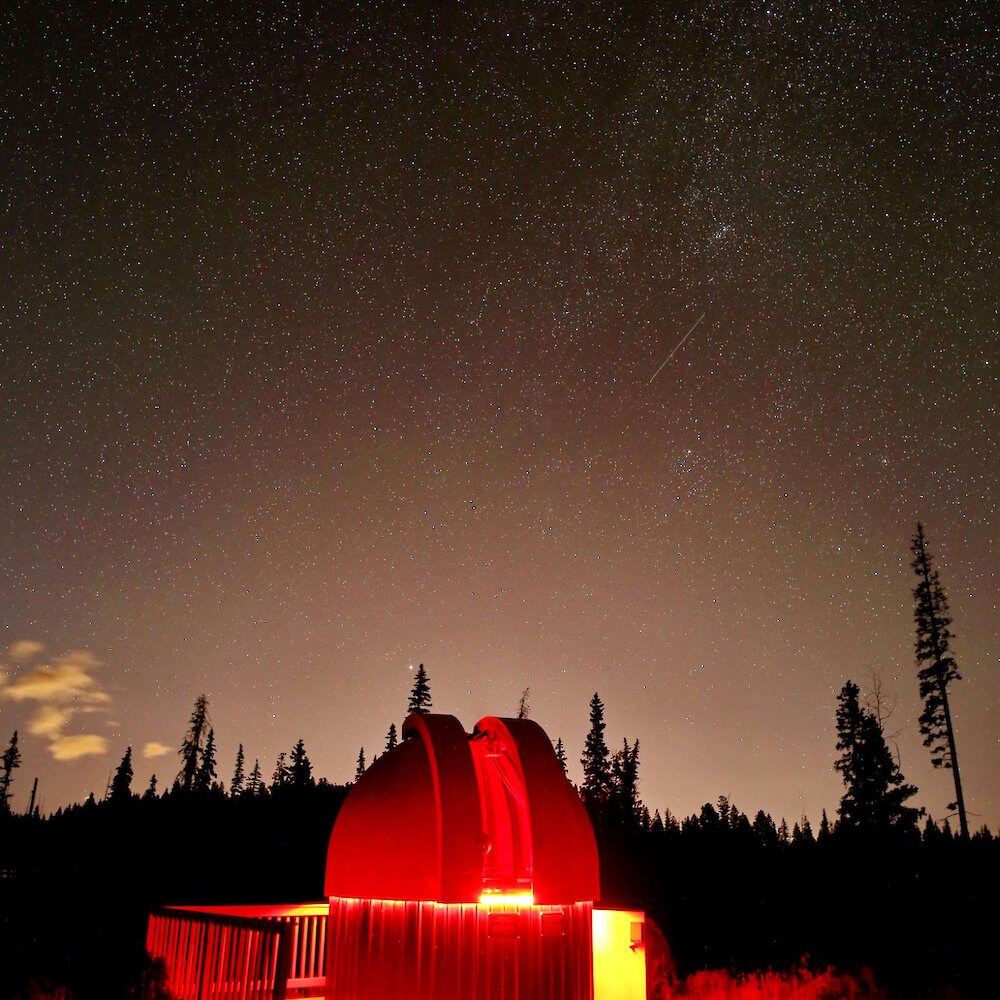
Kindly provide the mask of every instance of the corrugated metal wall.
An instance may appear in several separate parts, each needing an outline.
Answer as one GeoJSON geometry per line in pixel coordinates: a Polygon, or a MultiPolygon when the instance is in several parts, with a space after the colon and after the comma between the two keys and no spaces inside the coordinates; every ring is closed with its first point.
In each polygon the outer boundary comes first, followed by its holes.
{"type": "Polygon", "coordinates": [[[592,1000],[592,904],[500,906],[399,901],[343,899],[331,898],[327,995],[333,1000],[572,1000],[592,1000]]]}

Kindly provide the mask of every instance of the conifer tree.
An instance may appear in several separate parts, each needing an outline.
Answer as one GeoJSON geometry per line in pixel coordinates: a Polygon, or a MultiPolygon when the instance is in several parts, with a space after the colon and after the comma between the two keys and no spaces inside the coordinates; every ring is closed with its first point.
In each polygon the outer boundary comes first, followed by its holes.
{"type": "Polygon", "coordinates": [[[564,745],[561,737],[557,739],[555,746],[555,754],[564,774],[568,774],[567,763],[567,757],[564,745]]]}
{"type": "Polygon", "coordinates": [[[951,619],[946,595],[927,548],[922,524],[918,523],[911,549],[914,557],[912,566],[919,581],[913,592],[915,602],[916,650],[920,696],[925,704],[919,720],[924,745],[930,748],[933,766],[952,770],[955,789],[955,801],[948,806],[958,811],[961,839],[968,840],[969,830],[958,762],[953,723],[948,696],[948,687],[954,681],[961,679],[954,657],[950,654],[951,619]]]}
{"type": "Polygon", "coordinates": [[[518,719],[526,719],[529,717],[530,709],[529,703],[530,693],[530,687],[526,687],[522,692],[519,701],[517,716],[518,719]]]}
{"type": "Polygon", "coordinates": [[[263,782],[262,773],[260,768],[259,759],[255,759],[255,763],[248,780],[247,785],[247,793],[252,796],[260,795],[263,790],[263,782]]]}
{"type": "Polygon", "coordinates": [[[416,713],[423,714],[428,714],[432,706],[429,681],[428,675],[422,663],[418,667],[408,704],[408,714],[416,713]]]}
{"type": "MultiPolygon", "coordinates": [[[[627,739],[623,739],[623,747],[611,758],[611,781],[609,791],[608,811],[620,822],[628,826],[633,826],[637,823],[641,808],[638,793],[638,765],[639,743],[636,739],[634,746],[630,748],[627,739]]],[[[724,825],[728,826],[728,800],[724,799],[727,813],[723,819],[724,825]]]]}
{"type": "Polygon", "coordinates": [[[149,784],[143,795],[143,800],[155,800],[157,797],[157,777],[154,772],[151,776],[149,784]]]}
{"type": "Polygon", "coordinates": [[[356,769],[354,779],[356,781],[360,779],[366,770],[364,747],[362,746],[359,751],[356,764],[356,769]]]}
{"type": "Polygon", "coordinates": [[[817,839],[817,843],[824,843],[829,837],[831,833],[831,828],[825,808],[822,811],[821,822],[817,839]]]}
{"type": "Polygon", "coordinates": [[[210,728],[202,751],[200,765],[195,779],[194,790],[203,794],[210,791],[217,776],[216,763],[216,754],[214,730],[210,728]]]}
{"type": "Polygon", "coordinates": [[[846,788],[838,810],[843,829],[875,834],[897,830],[914,830],[920,810],[905,805],[906,800],[916,794],[917,788],[906,783],[886,743],[882,727],[874,712],[860,707],[858,686],[848,681],[841,690],[836,717],[838,738],[837,749],[841,752],[834,766],[841,774],[846,788]]]}
{"type": "Polygon", "coordinates": [[[581,794],[585,802],[593,812],[602,812],[607,802],[611,783],[610,756],[604,737],[606,725],[604,721],[604,705],[596,691],[590,703],[590,729],[586,738],[584,750],[581,760],[583,771],[583,783],[581,787],[581,794]]]}
{"type": "Polygon", "coordinates": [[[793,843],[797,846],[813,846],[816,842],[815,837],[813,833],[811,825],[807,817],[803,814],[801,825],[796,822],[793,832],[793,843]]]}
{"type": "Polygon", "coordinates": [[[0,814],[10,814],[10,788],[12,781],[13,771],[20,767],[21,757],[18,747],[18,733],[15,729],[8,746],[2,757],[2,772],[0,772],[0,814]]]}
{"type": "Polygon", "coordinates": [[[779,834],[771,816],[759,809],[752,824],[752,829],[760,845],[768,848],[776,846],[779,841],[779,834]]]}
{"type": "Polygon", "coordinates": [[[244,768],[245,764],[244,747],[240,742],[235,761],[234,772],[230,788],[230,794],[235,797],[243,792],[245,785],[245,779],[244,768]]]}
{"type": "Polygon", "coordinates": [[[650,833],[652,837],[658,840],[663,837],[665,830],[664,822],[659,810],[655,809],[650,828],[650,833]]]}
{"type": "Polygon", "coordinates": [[[388,730],[386,739],[385,750],[386,752],[396,747],[398,743],[397,732],[395,724],[391,723],[388,730]]]}
{"type": "Polygon", "coordinates": [[[300,738],[292,749],[288,774],[289,783],[296,787],[311,787],[314,783],[312,773],[313,768],[305,750],[304,741],[300,738]]]}
{"type": "Polygon", "coordinates": [[[275,769],[272,775],[271,788],[273,790],[284,786],[288,783],[289,775],[289,770],[287,762],[287,754],[283,751],[279,753],[276,760],[275,769]]]}
{"type": "Polygon", "coordinates": [[[190,792],[194,787],[200,764],[208,725],[208,700],[204,693],[196,698],[188,729],[179,752],[182,763],[181,770],[178,776],[178,787],[185,792],[190,792]]]}
{"type": "Polygon", "coordinates": [[[835,747],[840,753],[834,764],[834,769],[841,773],[845,784],[850,785],[854,780],[853,770],[855,750],[860,738],[862,717],[863,710],[859,700],[860,691],[857,685],[848,679],[838,696],[838,705],[835,718],[838,739],[835,747]]]}
{"type": "Polygon", "coordinates": [[[131,799],[131,785],[133,778],[132,749],[129,745],[116,771],[111,783],[109,798],[111,802],[123,802],[131,799]]]}

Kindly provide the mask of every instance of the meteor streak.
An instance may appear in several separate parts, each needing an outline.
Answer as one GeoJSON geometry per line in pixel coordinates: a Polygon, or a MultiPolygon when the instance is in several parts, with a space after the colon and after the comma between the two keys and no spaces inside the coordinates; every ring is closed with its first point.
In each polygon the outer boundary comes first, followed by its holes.
{"type": "Polygon", "coordinates": [[[651,383],[660,372],[683,345],[707,314],[703,312],[701,316],[696,321],[680,341],[671,351],[666,358],[653,374],[649,381],[651,383]]]}

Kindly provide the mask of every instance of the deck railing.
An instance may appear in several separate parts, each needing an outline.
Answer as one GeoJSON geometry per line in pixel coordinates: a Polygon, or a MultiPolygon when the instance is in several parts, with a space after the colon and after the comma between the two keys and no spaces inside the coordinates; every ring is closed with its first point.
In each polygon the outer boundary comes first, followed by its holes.
{"type": "Polygon", "coordinates": [[[321,996],[325,988],[326,934],[328,907],[326,903],[283,906],[169,907],[155,911],[150,918],[147,935],[147,949],[152,957],[164,961],[168,988],[181,1000],[277,1000],[321,996]]]}

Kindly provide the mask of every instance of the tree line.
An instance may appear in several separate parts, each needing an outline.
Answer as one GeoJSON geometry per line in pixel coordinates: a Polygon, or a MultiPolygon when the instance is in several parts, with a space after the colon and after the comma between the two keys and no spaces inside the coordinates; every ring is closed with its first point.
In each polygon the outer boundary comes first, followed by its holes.
{"type": "MultiPolygon", "coordinates": [[[[839,693],[835,720],[838,757],[834,765],[846,786],[833,825],[824,818],[821,827],[867,834],[914,833],[925,811],[909,804],[918,789],[906,781],[887,743],[880,711],[863,703],[859,687],[848,678],[839,693]]],[[[949,807],[958,816],[960,838],[970,838],[948,693],[950,685],[961,678],[950,649],[952,621],[946,594],[928,549],[923,527],[919,522],[911,543],[912,567],[918,581],[913,590],[919,692],[924,704],[919,726],[935,766],[952,772],[956,797],[949,807]]],[[[287,752],[280,752],[268,777],[257,757],[249,769],[242,742],[238,748],[230,780],[219,779],[215,732],[210,720],[208,698],[203,694],[197,697],[179,751],[180,767],[169,791],[174,795],[263,796],[284,788],[304,789],[328,782],[316,778],[302,738],[287,752]]],[[[596,691],[590,702],[590,725],[580,760],[583,778],[578,790],[592,818],[598,823],[606,822],[654,831],[671,829],[670,812],[651,814],[639,797],[639,741],[624,741],[612,754],[605,739],[604,705],[596,691]]],[[[16,730],[0,762],[0,814],[10,812],[10,788],[21,759],[16,730]]],[[[132,746],[128,746],[104,796],[117,804],[133,796],[132,746]]],[[[427,713],[433,708],[429,674],[422,662],[416,671],[407,704],[407,713],[427,713]]],[[[355,781],[378,756],[377,752],[369,761],[362,745],[356,758],[355,781]]],[[[391,751],[399,743],[396,724],[389,724],[382,752],[391,751]]],[[[525,688],[518,702],[517,717],[528,717],[530,691],[525,688]]],[[[567,770],[567,754],[561,737],[553,746],[565,774],[567,770]]],[[[160,795],[155,773],[142,797],[148,799],[160,795]]],[[[784,821],[775,828],[778,843],[795,843],[794,828],[787,838],[780,835],[784,821]]],[[[798,839],[809,840],[802,830],[809,823],[803,818],[798,839]]],[[[761,842],[775,840],[768,833],[761,842]]],[[[684,822],[696,826],[693,816],[684,822]]]]}

